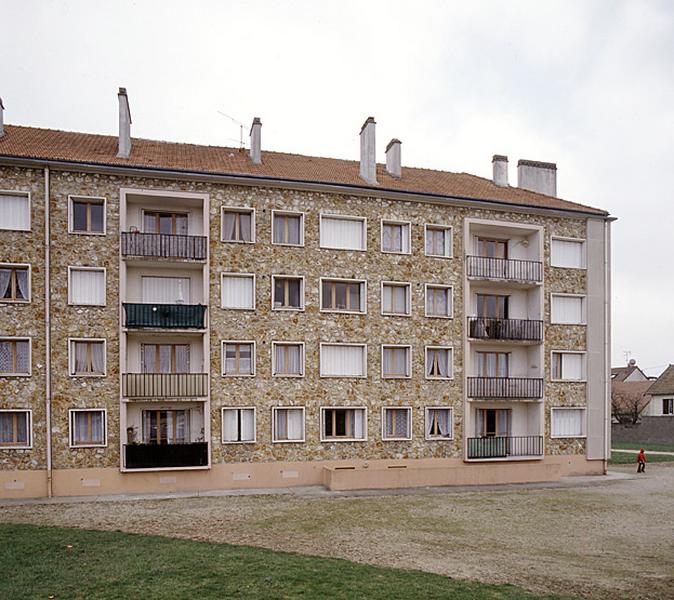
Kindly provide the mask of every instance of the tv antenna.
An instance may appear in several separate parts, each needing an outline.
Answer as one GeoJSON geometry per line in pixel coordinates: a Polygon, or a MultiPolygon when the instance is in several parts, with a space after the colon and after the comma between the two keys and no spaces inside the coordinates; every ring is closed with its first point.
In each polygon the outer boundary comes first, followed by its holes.
{"type": "Polygon", "coordinates": [[[625,356],[625,361],[629,366],[630,361],[631,360],[629,360],[632,353],[630,350],[623,350],[623,352],[625,356]]]}
{"type": "MultiPolygon", "coordinates": [[[[244,137],[243,139],[244,131],[244,124],[234,118],[219,110],[216,111],[223,116],[230,120],[239,126],[240,130],[240,140],[239,138],[240,149],[244,149],[244,137]]],[[[236,141],[232,138],[227,138],[234,141],[236,141]]]]}

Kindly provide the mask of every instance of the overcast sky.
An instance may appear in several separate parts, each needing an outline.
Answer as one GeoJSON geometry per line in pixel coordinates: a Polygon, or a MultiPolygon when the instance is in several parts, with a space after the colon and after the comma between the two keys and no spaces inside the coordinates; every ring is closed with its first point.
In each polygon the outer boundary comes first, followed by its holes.
{"type": "Polygon", "coordinates": [[[240,128],[218,110],[246,124],[245,138],[253,115],[263,120],[263,149],[357,159],[359,127],[369,114],[377,118],[378,161],[383,161],[385,144],[394,136],[403,141],[403,165],[469,172],[490,178],[493,153],[509,155],[511,184],[516,184],[516,161],[520,158],[557,162],[559,197],[604,208],[620,219],[613,225],[613,363],[624,364],[626,350],[650,374],[658,374],[674,357],[674,191],[674,2],[654,1],[390,2],[166,1],[58,1],[0,0],[0,95],[5,102],[5,122],[51,128],[117,134],[117,87],[128,87],[135,137],[236,146],[240,128]]]}

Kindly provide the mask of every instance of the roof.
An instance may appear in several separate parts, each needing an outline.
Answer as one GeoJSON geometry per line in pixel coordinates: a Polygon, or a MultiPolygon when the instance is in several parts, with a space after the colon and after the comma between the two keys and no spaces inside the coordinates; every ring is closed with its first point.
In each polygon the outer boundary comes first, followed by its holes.
{"type": "Polygon", "coordinates": [[[261,177],[292,182],[306,182],[352,186],[399,192],[413,193],[497,202],[517,206],[587,213],[592,215],[607,216],[607,212],[599,209],[515,187],[503,187],[495,185],[492,180],[464,173],[456,173],[409,167],[403,167],[401,178],[391,177],[382,164],[377,165],[377,185],[370,185],[359,177],[359,162],[268,151],[262,151],[262,165],[253,164],[246,151],[225,147],[208,146],[133,138],[130,158],[117,158],[118,137],[11,125],[5,125],[5,135],[0,138],[0,157],[32,159],[80,163],[84,165],[98,165],[169,170],[208,174],[261,177]]]}
{"type": "Polygon", "coordinates": [[[635,363],[634,365],[629,365],[622,367],[615,367],[611,368],[611,377],[612,381],[618,382],[622,382],[628,379],[631,374],[635,371],[639,371],[644,378],[644,379],[648,379],[648,378],[635,363]]]}
{"type": "Polygon", "coordinates": [[[637,408],[640,413],[647,405],[650,400],[650,389],[654,382],[652,381],[641,381],[619,382],[615,380],[611,382],[611,400],[614,414],[619,412],[628,413],[633,412],[636,403],[637,408]]]}
{"type": "Polygon", "coordinates": [[[652,385],[648,393],[651,395],[674,394],[674,365],[670,364],[667,368],[652,385]]]}

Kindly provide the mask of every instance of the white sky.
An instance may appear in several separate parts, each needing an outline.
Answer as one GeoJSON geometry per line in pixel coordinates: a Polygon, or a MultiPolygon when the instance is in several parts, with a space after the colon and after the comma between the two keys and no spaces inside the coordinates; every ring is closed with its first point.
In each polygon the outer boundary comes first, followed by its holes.
{"type": "Polygon", "coordinates": [[[245,123],[245,138],[253,115],[263,118],[263,149],[357,159],[359,127],[369,114],[377,118],[378,161],[383,162],[385,145],[393,136],[403,140],[403,164],[490,176],[493,153],[509,155],[511,184],[516,184],[516,163],[519,158],[557,162],[559,196],[607,209],[619,219],[614,225],[613,363],[624,364],[626,350],[650,374],[658,374],[674,357],[674,318],[673,193],[674,153],[674,3],[666,1],[452,1],[434,2],[296,1],[60,1],[0,0],[0,95],[5,102],[5,122],[51,128],[117,134],[117,87],[126,86],[130,96],[133,136],[218,145],[236,145],[240,128],[217,112],[221,111],[245,123]]]}

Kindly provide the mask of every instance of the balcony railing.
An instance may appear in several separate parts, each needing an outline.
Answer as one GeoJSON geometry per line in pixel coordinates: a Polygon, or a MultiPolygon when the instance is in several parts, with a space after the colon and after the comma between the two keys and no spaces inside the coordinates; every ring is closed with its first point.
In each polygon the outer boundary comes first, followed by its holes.
{"type": "Polygon", "coordinates": [[[543,378],[497,377],[468,377],[468,396],[472,398],[487,399],[539,399],[543,397],[543,378]]]}
{"type": "Polygon", "coordinates": [[[467,276],[488,279],[510,280],[530,282],[541,282],[543,270],[542,262],[538,261],[499,258],[478,256],[467,256],[466,260],[467,276]]]}
{"type": "Polygon", "coordinates": [[[121,232],[121,252],[123,256],[167,258],[172,258],[194,260],[205,260],[207,251],[207,240],[205,236],[180,235],[153,233],[129,232],[121,232]]]}
{"type": "Polygon", "coordinates": [[[194,442],[192,443],[160,444],[132,444],[124,446],[125,454],[125,468],[130,469],[196,467],[208,465],[208,444],[204,442],[194,442]]]}
{"type": "Polygon", "coordinates": [[[122,375],[122,396],[128,398],[186,398],[203,397],[207,395],[208,385],[208,373],[127,373],[122,375]]]}
{"type": "Polygon", "coordinates": [[[163,328],[184,329],[193,328],[202,330],[205,326],[205,318],[206,306],[202,305],[180,304],[157,304],[135,303],[123,303],[126,319],[126,328],[163,328]]]}
{"type": "Polygon", "coordinates": [[[503,458],[513,457],[538,456],[543,456],[543,436],[534,435],[536,436],[508,436],[478,437],[468,438],[468,459],[474,459],[503,458]]]}
{"type": "Polygon", "coordinates": [[[539,320],[509,319],[503,319],[479,317],[468,317],[469,337],[477,339],[496,340],[533,341],[541,341],[543,334],[543,322],[539,320]]]}

